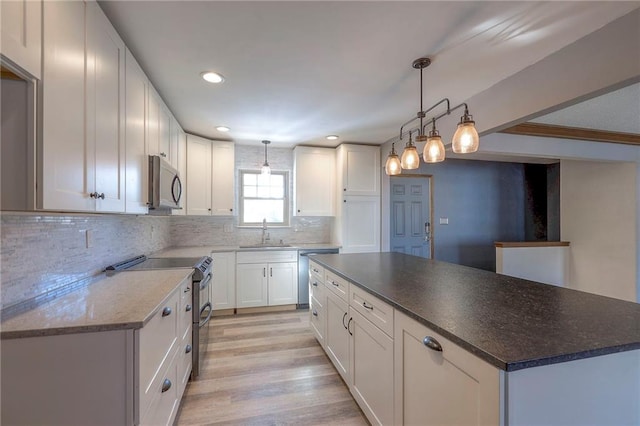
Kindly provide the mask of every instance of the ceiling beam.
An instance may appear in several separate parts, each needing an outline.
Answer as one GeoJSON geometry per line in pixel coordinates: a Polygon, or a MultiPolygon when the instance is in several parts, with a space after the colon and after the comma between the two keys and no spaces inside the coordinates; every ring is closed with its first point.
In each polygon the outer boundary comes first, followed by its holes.
{"type": "Polygon", "coordinates": [[[591,141],[636,145],[640,145],[640,134],[625,133],[582,128],[570,127],[529,122],[525,122],[500,131],[502,133],[532,136],[572,139],[591,141]]]}

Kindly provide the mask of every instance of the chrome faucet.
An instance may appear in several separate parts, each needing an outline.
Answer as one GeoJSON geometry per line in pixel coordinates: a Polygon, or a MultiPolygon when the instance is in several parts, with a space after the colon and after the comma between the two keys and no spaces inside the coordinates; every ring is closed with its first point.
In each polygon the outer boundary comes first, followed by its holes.
{"type": "Polygon", "coordinates": [[[261,244],[263,245],[268,244],[266,243],[270,241],[270,236],[268,232],[267,231],[267,223],[266,218],[264,218],[262,224],[262,239],[261,244]]]}

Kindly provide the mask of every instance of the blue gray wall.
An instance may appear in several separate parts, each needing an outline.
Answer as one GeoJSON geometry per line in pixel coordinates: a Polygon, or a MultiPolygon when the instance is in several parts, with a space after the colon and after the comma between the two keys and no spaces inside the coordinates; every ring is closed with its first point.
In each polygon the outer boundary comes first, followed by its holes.
{"type": "MultiPolygon", "coordinates": [[[[488,270],[495,271],[495,241],[524,241],[525,213],[524,165],[519,163],[495,162],[448,159],[442,163],[430,164],[421,163],[421,167],[412,173],[433,175],[433,219],[434,259],[488,270]],[[441,225],[439,218],[448,218],[448,225],[441,225]]],[[[384,210],[389,208],[388,192],[383,196],[383,220],[388,222],[389,214],[384,215],[384,210]]],[[[388,177],[384,174],[383,185],[388,187],[388,177]]],[[[383,147],[383,157],[386,161],[387,152],[383,147]]],[[[383,234],[388,232],[388,226],[383,226],[383,234]]],[[[388,250],[385,246],[383,241],[383,250],[388,250]]]]}

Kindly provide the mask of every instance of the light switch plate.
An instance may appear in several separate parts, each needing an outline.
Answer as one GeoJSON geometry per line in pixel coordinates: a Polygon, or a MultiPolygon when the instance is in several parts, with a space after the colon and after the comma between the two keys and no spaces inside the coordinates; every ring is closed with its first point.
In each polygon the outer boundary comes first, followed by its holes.
{"type": "Polygon", "coordinates": [[[448,225],[449,223],[449,219],[446,217],[440,217],[439,220],[439,224],[442,225],[448,225]]]}
{"type": "Polygon", "coordinates": [[[93,247],[93,232],[90,230],[85,230],[85,242],[86,248],[90,248],[93,247]]]}

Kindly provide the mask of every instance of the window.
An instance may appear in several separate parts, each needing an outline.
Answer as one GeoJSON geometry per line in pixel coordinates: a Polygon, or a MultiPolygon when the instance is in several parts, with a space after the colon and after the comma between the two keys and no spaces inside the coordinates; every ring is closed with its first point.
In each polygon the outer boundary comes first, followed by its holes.
{"type": "Polygon", "coordinates": [[[270,225],[289,226],[288,180],[288,172],[284,172],[272,171],[270,175],[263,175],[258,171],[240,170],[240,177],[241,184],[240,193],[240,226],[262,225],[263,219],[270,225]]]}

